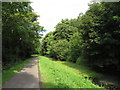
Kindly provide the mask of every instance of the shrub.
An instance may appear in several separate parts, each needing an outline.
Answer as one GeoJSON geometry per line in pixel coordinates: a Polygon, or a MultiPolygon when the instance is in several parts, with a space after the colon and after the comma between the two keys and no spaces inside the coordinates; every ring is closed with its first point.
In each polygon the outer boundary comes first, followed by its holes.
{"type": "Polygon", "coordinates": [[[76,62],[77,64],[81,64],[81,58],[79,58],[81,57],[77,58],[76,62]]]}
{"type": "Polygon", "coordinates": [[[72,56],[67,56],[67,60],[65,61],[72,61],[73,57],[72,59],[72,56]]]}

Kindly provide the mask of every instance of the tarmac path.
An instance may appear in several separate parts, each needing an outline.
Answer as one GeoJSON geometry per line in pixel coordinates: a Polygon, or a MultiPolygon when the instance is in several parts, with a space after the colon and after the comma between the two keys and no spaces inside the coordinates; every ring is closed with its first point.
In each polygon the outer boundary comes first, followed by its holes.
{"type": "Polygon", "coordinates": [[[40,88],[40,81],[39,68],[38,59],[36,56],[33,60],[24,67],[14,76],[6,83],[5,84],[4,86],[3,84],[3,88],[40,88]]]}

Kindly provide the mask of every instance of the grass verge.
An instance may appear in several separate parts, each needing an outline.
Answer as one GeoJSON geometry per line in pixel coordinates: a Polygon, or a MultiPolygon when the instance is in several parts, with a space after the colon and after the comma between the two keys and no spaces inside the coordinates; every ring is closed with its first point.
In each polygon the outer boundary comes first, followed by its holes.
{"type": "Polygon", "coordinates": [[[75,73],[87,78],[91,77],[96,78],[101,78],[103,75],[94,71],[91,69],[89,68],[91,67],[88,67],[82,64],[78,65],[78,64],[65,61],[56,61],[57,63],[62,65],[63,67],[68,68],[69,66],[69,70],[75,73]]]}
{"type": "Polygon", "coordinates": [[[2,75],[2,83],[3,85],[12,77],[23,68],[26,64],[30,62],[32,58],[28,58],[30,59],[27,59],[24,61],[19,62],[18,64],[14,66],[7,70],[3,70],[2,75]]]}
{"type": "MultiPolygon", "coordinates": [[[[39,56],[40,60],[39,59],[40,69],[42,79],[41,80],[42,84],[42,88],[102,88],[100,87],[99,86],[94,84],[89,80],[84,78],[83,75],[83,74],[81,75],[80,72],[81,74],[80,70],[77,70],[74,68],[75,67],[77,66],[73,65],[74,66],[74,67],[71,67],[69,65],[65,65],[65,63],[67,63],[71,65],[74,63],[66,62],[64,62],[64,63],[60,61],[53,61],[49,58],[43,56],[39,56]]],[[[85,69],[81,72],[84,73],[82,72],[86,70],[85,69]]]]}

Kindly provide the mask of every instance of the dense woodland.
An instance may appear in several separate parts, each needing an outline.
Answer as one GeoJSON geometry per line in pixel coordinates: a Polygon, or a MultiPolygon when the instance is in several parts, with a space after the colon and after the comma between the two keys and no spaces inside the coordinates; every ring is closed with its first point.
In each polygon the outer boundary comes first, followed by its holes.
{"type": "Polygon", "coordinates": [[[80,64],[81,63],[85,64],[98,70],[109,71],[107,72],[112,71],[116,72],[120,71],[120,11],[120,2],[116,2],[108,3],[109,2],[95,3],[96,2],[89,4],[89,8],[86,12],[85,14],[80,13],[79,16],[74,19],[65,19],[58,23],[55,27],[56,30],[49,33],[43,38],[40,47],[40,52],[43,56],[44,55],[54,58],[55,60],[68,61],[69,61],[80,64]]]}
{"type": "Polygon", "coordinates": [[[120,2],[114,2],[110,3],[106,2],[99,3],[93,2],[89,4],[89,8],[86,12],[85,14],[80,13],[79,16],[74,19],[65,19],[58,23],[55,27],[56,30],[49,33],[41,40],[42,32],[45,31],[43,27],[39,25],[39,22],[37,22],[38,15],[35,14],[29,2],[7,2],[3,3],[2,4],[2,45],[3,65],[3,69],[7,69],[8,68],[14,63],[23,60],[28,57],[32,54],[37,53],[39,52],[41,55],[45,55],[53,58],[56,60],[66,61],[70,61],[78,64],[82,63],[90,66],[91,67],[99,69],[106,71],[113,71],[113,70],[117,72],[120,71],[120,39],[120,2]]]}
{"type": "Polygon", "coordinates": [[[40,33],[44,31],[44,28],[38,24],[40,23],[36,21],[39,16],[35,14],[29,2],[3,2],[2,5],[2,51],[3,65],[3,69],[7,69],[9,68],[17,62],[22,61],[20,60],[25,60],[25,58],[27,58],[31,56],[31,54],[36,53],[40,42],[39,41],[40,37],[41,39],[42,33],[40,33]]]}
{"type": "MultiPolygon", "coordinates": [[[[42,35],[45,30],[40,24],[37,20],[40,17],[34,11],[32,7],[30,6],[31,2],[2,2],[2,43],[3,77],[3,84],[12,77],[15,73],[20,71],[26,64],[32,60],[31,55],[36,56],[38,59],[40,67],[40,76],[46,79],[42,80],[41,78],[42,85],[46,85],[44,86],[50,88],[99,88],[103,87],[108,88],[111,90],[116,88],[120,86],[119,80],[118,78],[114,79],[120,71],[120,11],[120,2],[91,2],[88,9],[85,14],[81,13],[74,19],[63,19],[55,26],[55,30],[49,33],[44,37],[42,35]],[[112,83],[107,80],[111,79],[112,83]],[[36,53],[38,55],[32,55],[36,53]],[[94,71],[97,70],[98,72],[94,71]]],[[[32,65],[31,64],[30,69],[32,65]]]]}

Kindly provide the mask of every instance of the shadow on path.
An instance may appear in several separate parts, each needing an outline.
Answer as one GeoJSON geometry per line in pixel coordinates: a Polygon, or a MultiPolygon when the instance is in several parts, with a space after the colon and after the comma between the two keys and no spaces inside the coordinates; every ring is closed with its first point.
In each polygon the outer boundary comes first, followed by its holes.
{"type": "Polygon", "coordinates": [[[16,75],[11,78],[8,82],[3,85],[3,88],[40,88],[39,72],[38,63],[38,58],[34,58],[33,60],[24,67],[18,72],[17,71],[16,75]]]}

